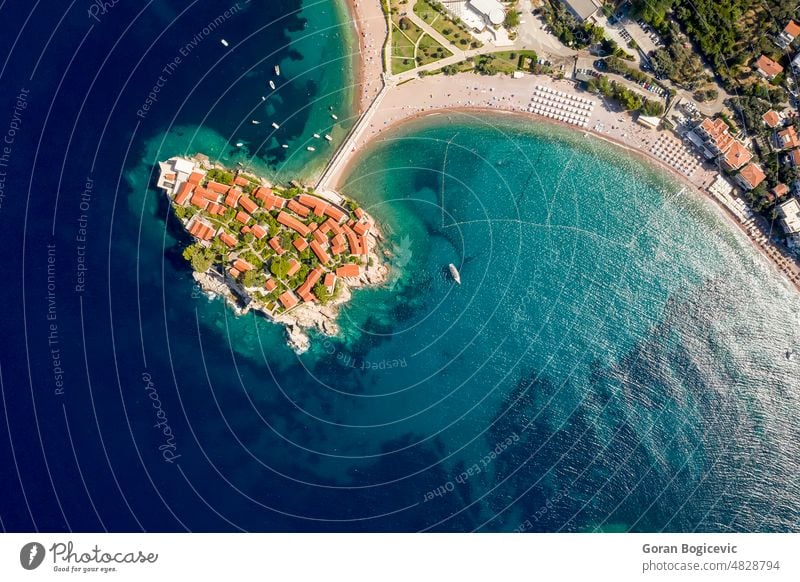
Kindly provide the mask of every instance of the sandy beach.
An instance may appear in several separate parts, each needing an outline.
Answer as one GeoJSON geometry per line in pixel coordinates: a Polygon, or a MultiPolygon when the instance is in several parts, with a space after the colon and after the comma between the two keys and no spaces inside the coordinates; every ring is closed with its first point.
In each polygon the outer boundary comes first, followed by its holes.
{"type": "Polygon", "coordinates": [[[570,81],[530,75],[520,79],[503,76],[485,76],[466,73],[453,76],[436,75],[417,79],[391,88],[373,112],[369,124],[354,142],[348,161],[331,179],[331,184],[337,184],[347,173],[355,153],[400,124],[423,116],[442,115],[456,111],[480,113],[515,114],[539,123],[551,123],[589,134],[617,145],[668,172],[690,188],[714,202],[714,206],[748,236],[762,254],[770,260],[796,288],[800,291],[800,267],[795,259],[781,246],[770,241],[770,225],[760,219],[744,219],[724,201],[712,196],[708,190],[718,174],[717,170],[703,162],[699,154],[669,131],[654,131],[635,122],[629,114],[615,109],[598,96],[581,91],[570,81]],[[528,112],[533,90],[538,86],[543,86],[588,98],[595,102],[587,127],[578,127],[528,112]]]}
{"type": "Polygon", "coordinates": [[[356,103],[356,110],[358,114],[363,113],[379,91],[383,84],[382,77],[383,67],[381,50],[388,32],[384,15],[379,3],[374,0],[345,0],[346,8],[352,23],[358,44],[358,52],[355,56],[355,62],[356,74],[354,80],[354,96],[356,103]]]}

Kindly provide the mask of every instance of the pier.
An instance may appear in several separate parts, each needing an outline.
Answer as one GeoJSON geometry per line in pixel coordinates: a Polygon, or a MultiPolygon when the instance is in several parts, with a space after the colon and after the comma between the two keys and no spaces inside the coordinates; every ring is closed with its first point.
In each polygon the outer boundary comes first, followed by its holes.
{"type": "Polygon", "coordinates": [[[341,172],[346,166],[351,156],[355,153],[358,140],[369,125],[372,118],[383,100],[393,82],[384,74],[383,79],[383,86],[367,108],[358,119],[347,135],[344,141],[328,163],[315,184],[315,189],[322,194],[334,187],[341,172]]]}

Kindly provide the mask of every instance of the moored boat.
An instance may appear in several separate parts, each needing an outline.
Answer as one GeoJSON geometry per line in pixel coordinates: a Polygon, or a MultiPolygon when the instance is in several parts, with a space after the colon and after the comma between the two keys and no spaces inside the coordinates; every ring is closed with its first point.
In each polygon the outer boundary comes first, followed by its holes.
{"type": "Polygon", "coordinates": [[[454,264],[450,263],[448,266],[450,274],[455,282],[460,285],[461,283],[460,273],[459,272],[454,264]]]}

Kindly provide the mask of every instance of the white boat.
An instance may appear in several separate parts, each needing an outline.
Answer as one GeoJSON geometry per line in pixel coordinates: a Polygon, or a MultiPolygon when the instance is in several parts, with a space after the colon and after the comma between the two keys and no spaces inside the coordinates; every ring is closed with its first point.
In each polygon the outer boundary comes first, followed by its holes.
{"type": "Polygon", "coordinates": [[[234,145],[236,145],[236,147],[241,147],[245,144],[242,142],[238,142],[234,145]]]}
{"type": "Polygon", "coordinates": [[[271,124],[274,129],[279,129],[280,126],[277,123],[273,122],[271,123],[273,124],[271,124]]]}
{"type": "Polygon", "coordinates": [[[276,87],[274,82],[271,79],[269,82],[270,89],[275,90],[276,87]]]}
{"type": "Polygon", "coordinates": [[[332,141],[332,137],[328,134],[325,134],[324,138],[328,141],[332,141]]]}
{"type": "Polygon", "coordinates": [[[288,149],[289,145],[288,147],[288,144],[282,144],[282,146],[281,147],[285,149],[288,149]]]}
{"type": "Polygon", "coordinates": [[[281,72],[280,71],[280,66],[275,64],[274,69],[276,76],[280,76],[281,72]]]}
{"type": "Polygon", "coordinates": [[[315,149],[313,146],[309,146],[308,145],[307,150],[312,152],[316,150],[315,149]]]}
{"type": "Polygon", "coordinates": [[[319,134],[315,133],[313,135],[314,138],[319,139],[321,136],[319,134]]]}
{"type": "Polygon", "coordinates": [[[251,123],[254,125],[259,125],[261,122],[257,120],[253,119],[255,120],[251,120],[251,123]]]}
{"type": "Polygon", "coordinates": [[[266,101],[266,97],[264,96],[261,97],[262,101],[266,101]]]}
{"type": "Polygon", "coordinates": [[[450,263],[448,266],[451,275],[456,283],[460,285],[461,284],[461,280],[459,272],[454,264],[450,263]]]}
{"type": "Polygon", "coordinates": [[[337,120],[338,120],[338,116],[334,114],[331,114],[332,119],[337,120]]]}
{"type": "Polygon", "coordinates": [[[228,47],[229,45],[229,44],[225,39],[221,39],[221,43],[223,46],[228,47]]]}

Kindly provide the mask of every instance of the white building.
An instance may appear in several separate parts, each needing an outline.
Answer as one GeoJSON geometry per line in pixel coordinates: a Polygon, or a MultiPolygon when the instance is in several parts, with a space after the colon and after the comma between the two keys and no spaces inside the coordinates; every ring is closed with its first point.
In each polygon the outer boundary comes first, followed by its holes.
{"type": "Polygon", "coordinates": [[[560,0],[570,12],[581,22],[588,20],[595,15],[600,8],[602,3],[601,0],[560,0]]]}
{"type": "Polygon", "coordinates": [[[791,198],[779,206],[778,211],[781,217],[780,222],[788,237],[796,244],[800,239],[800,205],[796,198],[791,198]]]}
{"type": "Polygon", "coordinates": [[[502,4],[497,0],[468,0],[468,6],[476,13],[480,15],[487,25],[501,25],[505,19],[505,10],[502,4]]]}

